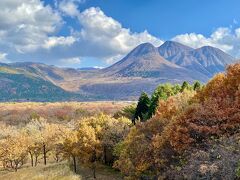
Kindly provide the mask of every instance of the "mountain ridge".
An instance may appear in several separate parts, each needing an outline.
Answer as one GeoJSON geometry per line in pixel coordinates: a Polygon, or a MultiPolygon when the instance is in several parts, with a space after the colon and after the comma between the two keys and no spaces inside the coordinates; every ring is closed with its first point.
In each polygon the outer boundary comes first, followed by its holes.
{"type": "MultiPolygon", "coordinates": [[[[221,50],[217,48],[209,46],[205,46],[195,49],[172,41],[171,44],[173,45],[169,48],[165,49],[165,53],[162,49],[161,51],[159,49],[160,54],[165,55],[165,58],[171,62],[172,62],[182,67],[185,67],[194,71],[197,71],[203,74],[204,74],[210,78],[215,74],[224,70],[227,64],[230,64],[234,62],[234,58],[221,50]],[[184,48],[180,51],[179,52],[174,54],[176,47],[179,48],[179,44],[184,48]],[[166,51],[171,52],[171,56],[166,56],[166,51]]],[[[165,46],[166,46],[165,43],[158,48],[161,49],[165,46]]]]}
{"type": "MultiPolygon", "coordinates": [[[[77,69],[71,68],[62,68],[55,66],[41,63],[27,62],[10,63],[6,64],[0,63],[0,82],[8,86],[0,86],[0,90],[4,90],[8,93],[13,93],[18,92],[18,89],[23,89],[27,100],[28,98],[25,92],[32,91],[31,86],[36,87],[38,85],[46,88],[39,88],[46,97],[48,93],[58,96],[62,96],[67,98],[56,97],[54,100],[70,99],[75,100],[136,100],[141,92],[145,91],[150,94],[158,84],[167,82],[172,83],[181,83],[188,80],[191,83],[197,80],[205,82],[215,74],[224,70],[225,66],[234,62],[234,58],[217,48],[206,46],[196,49],[184,45],[177,42],[167,41],[158,48],[149,43],[145,43],[141,44],[135,48],[119,61],[109,67],[101,69],[91,68],[81,68],[77,69]],[[32,81],[32,77],[38,80],[37,84],[32,81]],[[24,83],[21,85],[21,78],[24,83]],[[15,80],[19,81],[14,83],[15,80]],[[30,85],[27,81],[31,82],[30,85]],[[61,93],[66,95],[60,95],[61,93]]],[[[40,100],[46,101],[41,92],[35,94],[40,97],[29,99],[35,101],[40,100]]],[[[12,98],[6,98],[3,100],[17,100],[16,95],[12,98]]]]}

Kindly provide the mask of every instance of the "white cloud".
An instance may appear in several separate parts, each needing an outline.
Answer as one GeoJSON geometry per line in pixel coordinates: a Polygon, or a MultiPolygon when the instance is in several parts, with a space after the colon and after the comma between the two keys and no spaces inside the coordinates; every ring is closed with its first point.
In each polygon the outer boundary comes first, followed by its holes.
{"type": "Polygon", "coordinates": [[[209,36],[211,37],[205,37],[204,35],[200,34],[193,33],[187,34],[183,34],[175,36],[172,40],[179,42],[192,47],[194,48],[198,48],[204,46],[211,46],[216,47],[230,54],[235,57],[239,58],[240,56],[240,28],[238,28],[234,30],[230,28],[226,28],[220,27],[209,36]]]}
{"type": "Polygon", "coordinates": [[[47,39],[45,41],[43,45],[44,48],[48,49],[58,46],[71,46],[76,40],[73,36],[63,37],[64,36],[57,37],[53,36],[55,37],[50,37],[47,39]]]}
{"type": "Polygon", "coordinates": [[[4,53],[0,52],[0,62],[4,62],[8,59],[6,58],[8,54],[6,53],[4,53]]]}
{"type": "Polygon", "coordinates": [[[236,29],[235,28],[235,32],[238,39],[239,38],[240,40],[240,28],[236,29]]]}
{"type": "Polygon", "coordinates": [[[60,61],[62,65],[70,65],[68,64],[73,65],[80,64],[81,62],[81,61],[80,57],[73,57],[71,58],[61,59],[60,61]]]}
{"type": "Polygon", "coordinates": [[[82,27],[81,32],[77,33],[79,38],[79,46],[83,47],[87,56],[91,56],[93,55],[100,58],[107,59],[108,62],[114,60],[118,57],[120,57],[124,55],[141,43],[148,42],[152,43],[157,46],[162,45],[163,41],[151,35],[146,31],[139,33],[134,33],[130,31],[130,29],[123,28],[121,24],[117,21],[110,17],[106,16],[100,8],[96,8],[92,7],[84,11],[78,16],[80,23],[82,27]]]}
{"type": "Polygon", "coordinates": [[[103,69],[105,67],[99,66],[94,66],[95,69],[103,69]]]}
{"type": "Polygon", "coordinates": [[[11,55],[10,57],[31,61],[35,60],[38,61],[43,61],[55,64],[62,63],[60,59],[67,59],[73,57],[91,57],[101,59],[108,63],[113,63],[127,53],[136,46],[141,43],[148,42],[158,45],[164,43],[161,40],[151,35],[146,31],[138,33],[133,32],[129,29],[122,27],[121,23],[105,15],[101,9],[92,7],[81,12],[78,9],[78,5],[85,0],[57,0],[57,11],[48,5],[44,5],[42,0],[0,0],[0,51],[4,51],[11,55]],[[67,26],[63,16],[67,16],[76,17],[79,21],[81,30],[72,30],[69,35],[62,36],[57,35],[58,30],[64,25],[67,26]]]}
{"type": "Polygon", "coordinates": [[[8,48],[13,48],[22,53],[35,50],[39,48],[48,37],[55,32],[62,23],[62,19],[60,15],[56,12],[49,6],[44,6],[43,2],[39,0],[1,0],[0,3],[0,46],[8,46],[8,48]]]}
{"type": "Polygon", "coordinates": [[[80,13],[78,9],[79,2],[80,3],[84,2],[81,0],[62,0],[61,2],[60,0],[59,6],[58,4],[60,10],[66,15],[73,17],[75,17],[79,15],[80,13]]]}

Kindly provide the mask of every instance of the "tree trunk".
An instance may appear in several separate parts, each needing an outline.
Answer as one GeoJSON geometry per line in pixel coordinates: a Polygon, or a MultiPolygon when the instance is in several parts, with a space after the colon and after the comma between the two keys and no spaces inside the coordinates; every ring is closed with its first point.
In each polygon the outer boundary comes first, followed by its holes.
{"type": "Polygon", "coordinates": [[[15,169],[14,168],[13,163],[11,160],[10,163],[11,168],[15,169]]]}
{"type": "Polygon", "coordinates": [[[57,164],[59,162],[59,158],[57,153],[56,155],[56,160],[57,164]]]}
{"type": "Polygon", "coordinates": [[[93,168],[93,176],[95,180],[96,178],[96,165],[94,161],[93,168]]]}
{"type": "Polygon", "coordinates": [[[31,165],[33,168],[34,165],[33,154],[30,152],[29,152],[31,160],[31,165]]]}
{"type": "Polygon", "coordinates": [[[136,124],[136,119],[134,118],[132,118],[132,122],[135,126],[136,124]]]}
{"type": "Polygon", "coordinates": [[[96,157],[97,159],[96,155],[96,151],[94,148],[93,157],[93,176],[95,180],[96,178],[96,157]]]}
{"type": "Polygon", "coordinates": [[[104,164],[107,164],[107,154],[106,156],[107,150],[105,144],[104,147],[104,164]]]}
{"type": "Polygon", "coordinates": [[[44,165],[48,164],[47,163],[46,150],[46,146],[47,145],[43,144],[43,155],[44,161],[44,165]]]}
{"type": "Polygon", "coordinates": [[[35,156],[35,168],[37,166],[38,160],[38,156],[36,154],[35,156]]]}
{"type": "Polygon", "coordinates": [[[74,172],[77,173],[77,168],[76,157],[73,155],[72,154],[74,168],[74,172]]]}
{"type": "Polygon", "coordinates": [[[18,169],[18,162],[13,162],[15,163],[15,166],[14,169],[16,173],[18,169]]]}

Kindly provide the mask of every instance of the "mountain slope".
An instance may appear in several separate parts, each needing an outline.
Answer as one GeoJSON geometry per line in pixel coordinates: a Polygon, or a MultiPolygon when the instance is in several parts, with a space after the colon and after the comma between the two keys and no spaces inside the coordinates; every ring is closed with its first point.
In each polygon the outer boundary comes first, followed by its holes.
{"type": "Polygon", "coordinates": [[[224,71],[226,65],[233,63],[235,59],[231,56],[220,50],[220,49],[209,46],[204,46],[204,47],[197,49],[194,51],[192,51],[193,58],[194,57],[195,57],[201,65],[207,69],[211,74],[213,74],[224,71]]]}
{"type": "Polygon", "coordinates": [[[79,97],[80,98],[81,96],[73,93],[67,92],[61,88],[46,80],[35,76],[33,75],[29,72],[24,72],[20,70],[5,66],[1,66],[0,69],[0,101],[58,101],[69,100],[74,99],[79,97]]]}
{"type": "Polygon", "coordinates": [[[177,56],[182,53],[194,50],[193,48],[186,46],[177,42],[170,41],[166,41],[166,42],[159,47],[158,46],[158,51],[160,55],[166,59],[171,59],[176,56],[177,56]]]}
{"type": "Polygon", "coordinates": [[[55,83],[63,81],[69,79],[67,78],[71,78],[76,77],[80,75],[80,73],[77,69],[69,68],[60,68],[55,66],[43,64],[41,63],[26,62],[22,63],[13,63],[9,64],[10,66],[10,67],[23,71],[30,73],[34,76],[47,80],[48,80],[55,83]]]}
{"type": "Polygon", "coordinates": [[[195,73],[185,68],[179,66],[173,63],[166,60],[159,54],[158,49],[149,43],[144,43],[137,47],[132,51],[124,58],[120,61],[115,64],[104,70],[105,73],[117,76],[124,77],[133,77],[152,78],[167,79],[170,81],[176,79],[178,80],[183,79],[191,81],[198,80],[204,82],[209,78],[199,73],[195,72],[195,73]]]}
{"type": "Polygon", "coordinates": [[[176,42],[167,41],[162,45],[158,48],[160,54],[164,56],[167,60],[180,66],[195,71],[199,72],[209,77],[210,78],[215,74],[224,70],[226,65],[234,62],[234,58],[217,48],[207,46],[196,49],[194,49],[176,42]]]}

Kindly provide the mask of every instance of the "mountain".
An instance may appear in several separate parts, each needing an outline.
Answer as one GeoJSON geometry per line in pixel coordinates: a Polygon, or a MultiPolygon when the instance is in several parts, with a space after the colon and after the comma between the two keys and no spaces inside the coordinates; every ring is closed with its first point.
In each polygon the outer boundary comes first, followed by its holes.
{"type": "Polygon", "coordinates": [[[21,63],[17,64],[0,64],[0,101],[58,101],[75,100],[79,99],[80,100],[85,98],[81,95],[76,93],[69,92],[58,86],[54,84],[46,78],[42,78],[42,74],[40,77],[35,70],[30,68],[28,64],[21,63]]]}
{"type": "Polygon", "coordinates": [[[150,94],[160,83],[181,83],[186,80],[191,83],[198,80],[204,83],[208,81],[214,74],[223,71],[226,65],[234,62],[234,58],[219,49],[213,47],[207,46],[196,49],[171,41],[166,41],[162,46],[156,47],[149,43],[140,44],[122,59],[109,67],[103,69],[95,68],[82,68],[78,69],[68,68],[62,68],[46,64],[29,62],[20,63],[0,64],[0,101],[41,101],[88,100],[136,100],[141,92],[144,91],[150,94]]]}
{"type": "Polygon", "coordinates": [[[48,80],[55,83],[70,78],[77,76],[79,76],[80,72],[78,70],[71,68],[61,68],[51,65],[47,65],[42,63],[24,62],[19,63],[19,62],[17,63],[13,63],[9,64],[10,67],[18,69],[18,70],[30,73],[34,76],[39,77],[43,79],[48,80]]]}
{"type": "Polygon", "coordinates": [[[204,82],[209,78],[197,72],[194,72],[164,59],[159,53],[158,48],[154,47],[151,43],[145,43],[140,45],[133,50],[124,58],[118,62],[104,70],[105,73],[112,75],[123,77],[134,77],[151,78],[166,79],[172,82],[177,81],[180,79],[184,79],[190,81],[198,80],[204,82]]]}
{"type": "Polygon", "coordinates": [[[194,58],[195,57],[201,65],[207,69],[210,73],[214,75],[216,73],[224,71],[226,65],[233,63],[235,60],[233,57],[227,54],[221,50],[210,46],[205,46],[191,52],[194,58]]]}
{"type": "Polygon", "coordinates": [[[177,42],[170,41],[166,41],[166,42],[159,47],[158,46],[158,51],[160,55],[166,59],[171,59],[176,56],[177,56],[182,53],[194,50],[193,48],[186,46],[177,42]]]}
{"type": "Polygon", "coordinates": [[[176,42],[171,41],[167,41],[162,45],[158,48],[159,52],[159,54],[166,58],[167,60],[180,66],[185,68],[190,69],[196,72],[202,73],[210,78],[215,74],[219,72],[221,72],[225,69],[226,65],[230,64],[234,62],[234,58],[221,50],[220,49],[209,46],[205,46],[197,49],[194,49],[176,42]]]}

